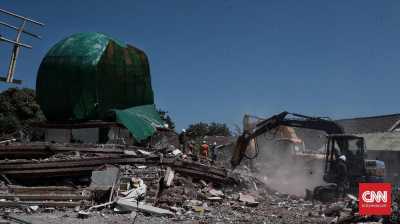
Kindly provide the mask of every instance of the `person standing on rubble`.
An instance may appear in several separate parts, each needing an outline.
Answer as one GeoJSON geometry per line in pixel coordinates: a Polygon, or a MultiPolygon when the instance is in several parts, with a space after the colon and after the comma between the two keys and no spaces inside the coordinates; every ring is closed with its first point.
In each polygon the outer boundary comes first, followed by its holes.
{"type": "Polygon", "coordinates": [[[200,143],[199,144],[196,140],[196,143],[193,143],[192,157],[194,161],[197,161],[200,153],[201,148],[200,143]]]}
{"type": "Polygon", "coordinates": [[[206,141],[203,141],[203,144],[201,146],[201,153],[202,157],[205,157],[203,158],[208,159],[208,156],[209,146],[206,141]]]}
{"type": "Polygon", "coordinates": [[[345,155],[341,155],[337,157],[336,162],[336,173],[337,171],[336,180],[339,197],[344,197],[347,191],[349,183],[348,182],[348,168],[346,162],[346,157],[345,155]]]}
{"type": "Polygon", "coordinates": [[[216,160],[217,158],[217,154],[216,152],[217,148],[217,144],[218,143],[214,142],[210,149],[211,151],[211,162],[213,165],[216,160]]]}
{"type": "Polygon", "coordinates": [[[182,152],[186,154],[188,153],[187,150],[187,141],[186,130],[184,129],[182,129],[181,133],[179,135],[179,141],[181,148],[182,152]]]}

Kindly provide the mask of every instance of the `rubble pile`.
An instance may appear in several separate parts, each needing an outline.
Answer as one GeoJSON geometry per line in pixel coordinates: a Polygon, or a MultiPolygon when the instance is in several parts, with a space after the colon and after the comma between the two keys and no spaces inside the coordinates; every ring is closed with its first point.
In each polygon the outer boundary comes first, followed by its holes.
{"type": "Polygon", "coordinates": [[[324,204],[318,201],[306,200],[301,197],[281,193],[267,186],[263,176],[258,176],[244,165],[230,173],[222,167],[212,166],[208,160],[193,161],[181,153],[176,153],[176,149],[129,147],[118,145],[93,145],[73,144],[25,143],[0,144],[0,171],[0,215],[9,223],[76,223],[78,219],[92,223],[203,223],[355,223],[360,222],[397,223],[397,209],[392,217],[366,217],[358,215],[356,198],[350,195],[346,198],[337,202],[324,204]]]}
{"type": "MultiPolygon", "coordinates": [[[[233,183],[233,179],[228,176],[227,170],[187,159],[181,159],[181,153],[172,153],[177,150],[134,147],[127,147],[119,145],[60,144],[46,143],[14,143],[14,144],[0,144],[0,167],[2,184],[0,188],[0,208],[7,212],[22,212],[33,213],[46,212],[52,210],[63,210],[69,208],[77,213],[75,217],[88,218],[95,211],[108,208],[117,213],[137,211],[163,216],[175,216],[174,209],[170,202],[162,202],[169,190],[178,191],[180,181],[185,180],[185,185],[190,185],[192,178],[222,185],[233,183]]],[[[183,206],[183,202],[197,196],[197,189],[192,186],[187,192],[186,198],[179,203],[173,203],[174,206],[183,206]]]]}

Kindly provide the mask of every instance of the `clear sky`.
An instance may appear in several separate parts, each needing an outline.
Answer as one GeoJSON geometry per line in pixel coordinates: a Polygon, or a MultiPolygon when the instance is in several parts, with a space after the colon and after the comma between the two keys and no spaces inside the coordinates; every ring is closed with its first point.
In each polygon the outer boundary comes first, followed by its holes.
{"type": "MultiPolygon", "coordinates": [[[[379,1],[373,0],[314,1],[282,0],[271,1],[215,0],[161,0],[157,1],[145,0],[46,0],[2,0],[0,7],[47,23],[45,28],[28,27],[42,34],[43,40],[36,40],[25,37],[24,41],[35,46],[32,50],[23,49],[17,65],[16,78],[24,80],[23,87],[35,88],[37,70],[41,60],[49,48],[58,41],[73,33],[91,31],[102,32],[144,50],[149,56],[153,87],[157,106],[169,111],[179,129],[193,122],[202,121],[218,121],[239,125],[244,112],[265,117],[284,110],[312,115],[329,116],[335,118],[375,115],[400,112],[399,96],[400,66],[400,1],[394,0],[379,1]]],[[[5,74],[8,61],[9,45],[0,42],[0,72],[5,74]]],[[[13,19],[0,14],[0,20],[15,24],[13,19]]],[[[0,27],[1,35],[9,36],[8,28],[0,27]]],[[[0,89],[5,89],[10,85],[0,84],[0,89]]]]}

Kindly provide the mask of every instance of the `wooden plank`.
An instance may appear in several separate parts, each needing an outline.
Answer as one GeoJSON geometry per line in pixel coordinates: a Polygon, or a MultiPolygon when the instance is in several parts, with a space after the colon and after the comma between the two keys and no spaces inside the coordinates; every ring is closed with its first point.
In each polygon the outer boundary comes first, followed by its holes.
{"type": "Polygon", "coordinates": [[[73,202],[65,201],[26,201],[22,202],[6,201],[0,201],[0,207],[13,207],[30,206],[37,205],[43,207],[75,207],[80,205],[83,203],[80,201],[73,202]]]}
{"type": "Polygon", "coordinates": [[[2,187],[0,190],[5,191],[16,194],[28,194],[26,193],[33,194],[41,194],[52,193],[73,194],[80,194],[85,189],[77,189],[72,187],[60,186],[50,186],[30,187],[26,187],[14,185],[7,185],[7,187],[2,187]]]}
{"type": "Polygon", "coordinates": [[[74,200],[72,201],[81,200],[89,200],[91,199],[90,195],[67,194],[0,194],[0,199],[13,200],[17,198],[22,201],[42,201],[46,200],[57,201],[67,201],[74,200]]]}
{"type": "MultiPolygon", "coordinates": [[[[30,177],[28,175],[31,174],[31,175],[38,174],[50,174],[48,175],[54,174],[58,174],[63,176],[68,175],[72,174],[70,173],[78,172],[78,173],[86,171],[91,171],[96,169],[97,167],[98,166],[94,167],[86,167],[66,168],[61,168],[47,169],[27,170],[13,170],[3,171],[2,173],[10,175],[15,175],[28,174],[26,177],[30,177]]],[[[34,177],[35,176],[31,177],[34,178],[34,177]]]]}
{"type": "Polygon", "coordinates": [[[94,158],[82,159],[60,160],[55,160],[35,162],[28,162],[16,164],[12,163],[13,162],[0,163],[0,169],[5,174],[7,170],[14,170],[37,169],[56,168],[77,167],[98,166],[106,164],[115,164],[146,163],[146,158],[119,157],[104,157],[98,158],[94,158]]]}

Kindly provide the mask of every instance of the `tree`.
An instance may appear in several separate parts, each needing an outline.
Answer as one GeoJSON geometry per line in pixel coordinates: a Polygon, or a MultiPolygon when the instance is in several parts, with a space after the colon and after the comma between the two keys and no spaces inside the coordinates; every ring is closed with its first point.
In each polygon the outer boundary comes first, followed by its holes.
{"type": "Polygon", "coordinates": [[[44,116],[35,98],[35,94],[34,90],[26,88],[21,89],[15,88],[10,88],[0,93],[0,136],[8,135],[12,135],[29,125],[32,122],[37,122],[45,120],[44,116]]]}
{"type": "Polygon", "coordinates": [[[210,123],[198,122],[200,123],[190,124],[186,131],[189,138],[193,139],[206,136],[231,136],[231,133],[227,125],[223,123],[219,123],[215,122],[210,123]]]}
{"type": "Polygon", "coordinates": [[[157,111],[160,115],[161,119],[167,124],[170,129],[175,129],[175,124],[172,120],[170,116],[168,115],[168,111],[165,111],[161,109],[158,109],[157,111]]]}

